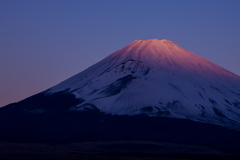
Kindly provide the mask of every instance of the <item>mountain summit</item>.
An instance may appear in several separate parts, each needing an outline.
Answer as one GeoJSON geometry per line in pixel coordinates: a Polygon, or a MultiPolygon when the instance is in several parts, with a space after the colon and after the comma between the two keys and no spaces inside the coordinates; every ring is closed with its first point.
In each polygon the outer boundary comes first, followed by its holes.
{"type": "Polygon", "coordinates": [[[180,47],[174,43],[165,39],[161,40],[154,39],[150,40],[136,40],[128,45],[110,55],[101,61],[82,72],[74,76],[51,88],[47,92],[48,95],[62,91],[69,93],[74,94],[76,98],[81,99],[81,103],[70,107],[69,110],[74,111],[81,111],[98,109],[102,112],[114,115],[134,115],[145,114],[151,116],[161,116],[187,119],[226,126],[233,128],[238,128],[240,124],[240,77],[213,63],[203,58],[180,47]]]}

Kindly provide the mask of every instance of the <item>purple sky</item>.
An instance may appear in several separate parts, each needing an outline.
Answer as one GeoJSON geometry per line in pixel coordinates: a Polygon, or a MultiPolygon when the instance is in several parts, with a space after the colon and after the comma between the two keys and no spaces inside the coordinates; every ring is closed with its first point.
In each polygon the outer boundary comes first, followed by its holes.
{"type": "Polygon", "coordinates": [[[104,58],[110,54],[137,39],[143,40],[148,39],[167,39],[190,51],[215,63],[240,76],[240,0],[125,0],[69,0],[0,0],[0,106],[21,100],[46,89],[82,71],[88,67],[104,58]]]}

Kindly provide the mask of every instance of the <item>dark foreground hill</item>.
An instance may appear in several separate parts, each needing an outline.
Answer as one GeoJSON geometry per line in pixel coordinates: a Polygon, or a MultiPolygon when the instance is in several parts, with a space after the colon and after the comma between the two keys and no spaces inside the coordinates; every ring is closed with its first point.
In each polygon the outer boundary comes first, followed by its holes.
{"type": "Polygon", "coordinates": [[[165,117],[150,117],[144,114],[132,116],[124,115],[112,115],[103,113],[96,109],[81,112],[71,111],[67,109],[70,103],[74,104],[79,101],[70,94],[67,95],[61,92],[50,95],[53,97],[44,98],[43,93],[38,94],[18,103],[10,105],[0,109],[0,140],[3,141],[15,142],[48,143],[64,143],[98,141],[149,141],[191,145],[204,146],[230,153],[240,153],[240,135],[238,131],[224,127],[212,124],[197,122],[185,119],[181,119],[165,117]],[[57,106],[58,110],[53,108],[54,112],[46,112],[39,114],[23,114],[27,112],[22,110],[18,110],[18,108],[30,107],[35,104],[36,100],[40,102],[36,104],[49,108],[52,106],[57,106]]]}

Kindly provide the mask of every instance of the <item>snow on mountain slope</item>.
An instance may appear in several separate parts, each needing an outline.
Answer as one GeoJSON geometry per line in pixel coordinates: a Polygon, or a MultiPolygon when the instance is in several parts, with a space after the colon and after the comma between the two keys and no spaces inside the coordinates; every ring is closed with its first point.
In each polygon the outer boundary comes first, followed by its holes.
{"type": "Polygon", "coordinates": [[[146,114],[150,116],[159,116],[181,118],[227,126],[231,128],[240,128],[240,77],[215,64],[184,49],[172,42],[164,39],[160,40],[152,39],[154,40],[137,40],[123,48],[113,53],[101,61],[78,74],[51,88],[48,92],[50,94],[61,91],[65,91],[72,92],[76,97],[85,100],[81,103],[69,109],[80,111],[97,108],[102,112],[119,115],[127,115],[146,114]]]}

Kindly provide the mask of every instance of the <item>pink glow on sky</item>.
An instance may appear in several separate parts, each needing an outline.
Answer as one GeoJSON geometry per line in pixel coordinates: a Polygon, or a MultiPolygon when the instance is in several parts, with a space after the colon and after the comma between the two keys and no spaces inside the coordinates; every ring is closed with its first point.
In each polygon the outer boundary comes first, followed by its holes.
{"type": "Polygon", "coordinates": [[[156,0],[144,1],[140,0],[104,1],[84,0],[80,1],[76,0],[69,1],[65,0],[26,0],[22,1],[16,0],[0,0],[0,21],[1,19],[0,31],[0,106],[21,100],[46,89],[80,72],[137,39],[145,40],[148,39],[167,39],[175,43],[183,48],[211,61],[224,68],[240,76],[240,51],[239,47],[240,43],[240,0],[234,0],[229,1],[223,0],[213,1],[203,0],[167,0],[156,0]]]}

